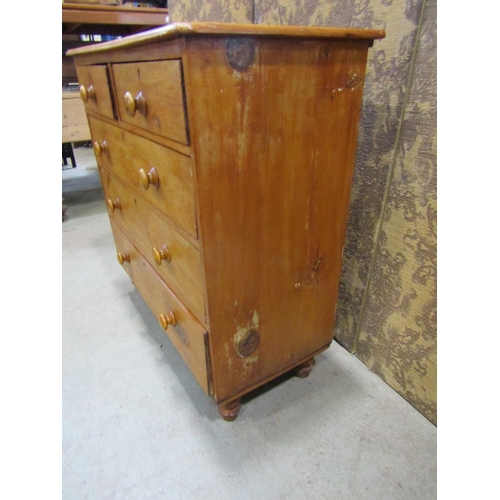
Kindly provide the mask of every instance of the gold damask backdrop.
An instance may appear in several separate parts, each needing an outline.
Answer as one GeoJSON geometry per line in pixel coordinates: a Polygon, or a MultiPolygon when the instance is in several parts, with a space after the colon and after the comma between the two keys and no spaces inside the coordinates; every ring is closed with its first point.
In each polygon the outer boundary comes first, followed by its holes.
{"type": "Polygon", "coordinates": [[[436,91],[437,17],[436,0],[176,0],[169,0],[170,21],[214,21],[244,23],[381,28],[386,30],[386,38],[375,43],[369,54],[359,138],[336,323],[334,334],[338,342],[356,355],[430,420],[437,423],[436,383],[437,249],[436,141],[437,101],[436,91]]]}

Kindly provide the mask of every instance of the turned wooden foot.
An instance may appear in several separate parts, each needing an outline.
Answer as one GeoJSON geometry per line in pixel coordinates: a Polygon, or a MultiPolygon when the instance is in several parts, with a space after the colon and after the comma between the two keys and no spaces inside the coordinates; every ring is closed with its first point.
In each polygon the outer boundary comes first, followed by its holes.
{"type": "Polygon", "coordinates": [[[226,403],[222,403],[218,405],[218,410],[222,417],[227,421],[234,421],[238,415],[241,408],[240,397],[239,399],[226,403]]]}
{"type": "Polygon", "coordinates": [[[303,363],[295,368],[296,374],[299,378],[304,378],[308,377],[312,370],[312,368],[315,362],[314,358],[311,358],[311,359],[303,363]]]}

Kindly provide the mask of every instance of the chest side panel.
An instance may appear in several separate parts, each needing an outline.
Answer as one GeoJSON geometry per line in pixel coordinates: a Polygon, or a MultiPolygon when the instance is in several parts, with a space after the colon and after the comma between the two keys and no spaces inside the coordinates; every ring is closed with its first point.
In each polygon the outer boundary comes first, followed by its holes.
{"type": "Polygon", "coordinates": [[[368,41],[288,40],[247,38],[195,38],[187,40],[186,89],[197,171],[200,230],[204,255],[210,323],[210,343],[216,400],[225,399],[299,362],[331,342],[356,144],[368,41]]]}

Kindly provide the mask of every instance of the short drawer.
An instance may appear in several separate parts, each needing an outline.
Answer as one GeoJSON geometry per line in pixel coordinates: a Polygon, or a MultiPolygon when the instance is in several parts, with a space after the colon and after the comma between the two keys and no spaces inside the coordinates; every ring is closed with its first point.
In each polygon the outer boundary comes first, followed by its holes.
{"type": "Polygon", "coordinates": [[[204,327],[198,323],[192,315],[161,279],[123,232],[111,220],[111,225],[117,250],[119,261],[131,278],[135,286],[153,313],[183,359],[207,394],[209,393],[208,366],[207,333],[204,327]]]}
{"type": "Polygon", "coordinates": [[[118,108],[120,119],[128,123],[133,124],[183,144],[188,144],[188,128],[185,111],[180,60],[126,63],[112,65],[118,108]]]}
{"type": "Polygon", "coordinates": [[[89,116],[89,122],[97,161],[101,166],[110,170],[146,200],[154,205],[175,223],[192,235],[197,237],[194,190],[194,163],[191,159],[149,140],[126,131],[97,119],[89,116]]]}
{"type": "Polygon", "coordinates": [[[108,70],[107,65],[92,65],[90,66],[81,66],[77,67],[77,74],[80,87],[80,95],[85,105],[86,110],[95,112],[112,119],[114,118],[111,88],[108,76],[108,70]]]}
{"type": "Polygon", "coordinates": [[[101,177],[106,198],[110,218],[122,228],[155,269],[162,279],[168,284],[200,321],[205,322],[204,291],[202,273],[202,263],[200,251],[174,229],[161,217],[145,203],[142,197],[138,196],[117,179],[105,170],[101,170],[101,177]]]}

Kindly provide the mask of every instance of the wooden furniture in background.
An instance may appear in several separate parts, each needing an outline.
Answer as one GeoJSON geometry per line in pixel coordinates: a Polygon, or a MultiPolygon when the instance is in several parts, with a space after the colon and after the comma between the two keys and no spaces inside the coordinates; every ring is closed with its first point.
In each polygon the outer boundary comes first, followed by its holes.
{"type": "Polygon", "coordinates": [[[74,3],[62,3],[62,47],[63,51],[62,62],[63,85],[76,82],[76,73],[73,61],[65,55],[68,50],[90,44],[82,39],[79,35],[120,36],[124,36],[144,31],[155,27],[167,25],[168,9],[158,8],[144,8],[127,5],[119,6],[78,4],[74,3]]]}
{"type": "Polygon", "coordinates": [[[374,40],[385,36],[381,30],[294,27],[208,23],[174,24],[123,39],[70,51],[76,63],[117,249],[117,257],[205,392],[215,400],[224,419],[233,421],[240,412],[240,397],[292,368],[303,378],[311,371],[314,356],[328,348],[332,339],[367,54],[374,40]]]}
{"type": "Polygon", "coordinates": [[[68,143],[90,141],[91,137],[90,131],[84,105],[81,99],[78,91],[62,91],[62,143],[68,143]]]}
{"type": "Polygon", "coordinates": [[[156,8],[147,8],[127,6],[116,6],[73,4],[62,3],[62,32],[69,34],[104,34],[120,36],[128,35],[149,29],[157,26],[161,26],[167,24],[168,9],[156,8]]]}
{"type": "Polygon", "coordinates": [[[62,95],[62,158],[63,166],[68,165],[68,159],[70,160],[73,168],[76,167],[76,161],[73,150],[73,143],[80,142],[91,141],[91,135],[84,106],[79,95],[78,91],[67,91],[63,90],[62,95]]]}

